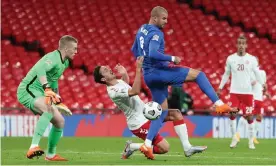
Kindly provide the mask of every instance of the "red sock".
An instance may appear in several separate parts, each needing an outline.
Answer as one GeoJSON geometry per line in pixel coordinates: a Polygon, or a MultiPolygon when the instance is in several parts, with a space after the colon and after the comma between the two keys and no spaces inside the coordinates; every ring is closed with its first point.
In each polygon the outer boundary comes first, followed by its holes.
{"type": "Polygon", "coordinates": [[[175,126],[179,125],[184,124],[184,119],[179,119],[181,120],[177,120],[173,121],[174,126],[175,126]]]}
{"type": "Polygon", "coordinates": [[[158,146],[153,146],[153,153],[156,154],[162,154],[158,146]]]}

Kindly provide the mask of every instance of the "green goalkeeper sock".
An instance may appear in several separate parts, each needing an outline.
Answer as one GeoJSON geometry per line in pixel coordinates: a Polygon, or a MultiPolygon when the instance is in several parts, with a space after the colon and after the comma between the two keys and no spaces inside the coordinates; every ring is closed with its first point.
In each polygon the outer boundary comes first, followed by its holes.
{"type": "Polygon", "coordinates": [[[50,113],[46,112],[44,112],[40,117],[36,125],[36,126],[32,140],[32,145],[38,145],[40,141],[40,140],[44,133],[51,120],[53,117],[54,116],[50,113]]]}
{"type": "Polygon", "coordinates": [[[52,155],[56,154],[56,147],[61,137],[63,129],[61,128],[56,128],[54,125],[51,130],[49,135],[48,146],[48,154],[52,155]]]}

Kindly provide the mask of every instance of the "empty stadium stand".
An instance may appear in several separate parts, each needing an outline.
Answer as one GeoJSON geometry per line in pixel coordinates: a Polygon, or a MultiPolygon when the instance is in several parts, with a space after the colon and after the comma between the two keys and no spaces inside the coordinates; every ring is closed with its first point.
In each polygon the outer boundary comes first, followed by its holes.
{"type": "MultiPolygon", "coordinates": [[[[84,113],[77,108],[99,108],[116,108],[105,92],[105,87],[94,83],[91,73],[96,65],[107,64],[113,68],[118,62],[126,67],[132,81],[135,75],[134,60],[130,50],[135,34],[141,24],[147,23],[150,11],[154,6],[159,5],[168,9],[169,15],[169,22],[164,31],[166,42],[166,53],[183,57],[182,65],[188,66],[204,71],[215,88],[217,88],[224,70],[224,66],[227,56],[236,51],[235,43],[238,36],[243,33],[248,37],[248,52],[259,57],[261,66],[268,74],[268,90],[273,96],[271,100],[265,100],[266,109],[273,110],[276,106],[276,69],[276,44],[271,43],[268,38],[259,37],[268,34],[274,38],[276,34],[274,16],[270,10],[263,10],[268,3],[263,4],[260,11],[255,11],[251,7],[241,16],[239,11],[243,10],[242,6],[249,4],[242,1],[235,1],[227,3],[215,1],[208,1],[200,0],[194,1],[194,5],[204,5],[208,11],[217,10],[220,16],[229,16],[236,22],[243,22],[247,28],[256,27],[259,34],[252,32],[243,32],[241,27],[231,25],[226,21],[217,20],[214,15],[205,15],[201,9],[191,9],[188,4],[180,4],[173,0],[141,0],[137,1],[129,0],[122,1],[118,0],[66,0],[62,1],[52,0],[31,1],[27,0],[14,1],[10,0],[3,0],[2,5],[2,22],[1,33],[5,40],[1,40],[1,58],[1,107],[22,107],[16,100],[16,89],[20,81],[27,72],[40,57],[38,50],[30,52],[23,47],[26,43],[37,43],[37,47],[42,49],[46,53],[56,49],[59,38],[65,34],[70,34],[79,39],[79,46],[78,55],[74,58],[71,68],[67,69],[60,81],[60,93],[68,107],[75,108],[75,113],[84,113]],[[229,4],[233,7],[226,10],[224,7],[229,4]],[[231,9],[241,5],[238,11],[231,9]],[[270,24],[265,24],[267,19],[270,24]],[[11,42],[10,38],[15,40],[11,42]]],[[[182,87],[194,98],[194,109],[205,109],[211,107],[211,102],[195,84],[187,83],[182,87]]],[[[229,83],[222,94],[223,101],[228,100],[229,83]]],[[[144,101],[151,100],[147,90],[140,95],[144,101]]],[[[147,89],[144,84],[143,88],[147,89]]]]}

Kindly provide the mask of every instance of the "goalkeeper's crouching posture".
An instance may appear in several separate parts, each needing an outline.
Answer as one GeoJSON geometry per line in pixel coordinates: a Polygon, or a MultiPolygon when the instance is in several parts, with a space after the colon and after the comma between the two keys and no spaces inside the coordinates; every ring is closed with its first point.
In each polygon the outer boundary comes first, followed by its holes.
{"type": "Polygon", "coordinates": [[[38,157],[44,154],[44,152],[39,146],[39,142],[45,131],[50,122],[54,125],[53,126],[49,134],[47,154],[44,160],[53,161],[66,161],[68,160],[56,154],[56,147],[61,137],[64,126],[65,121],[62,114],[67,115],[72,115],[71,111],[63,104],[61,98],[58,94],[58,80],[64,71],[69,65],[69,59],[72,59],[77,52],[77,39],[68,35],[64,35],[59,41],[59,45],[58,49],[51,52],[47,54],[36,63],[27,74],[25,78],[21,82],[17,90],[17,97],[20,103],[29,109],[36,115],[40,115],[39,119],[36,125],[33,136],[31,145],[27,153],[27,158],[31,159],[35,157],[38,157]]]}

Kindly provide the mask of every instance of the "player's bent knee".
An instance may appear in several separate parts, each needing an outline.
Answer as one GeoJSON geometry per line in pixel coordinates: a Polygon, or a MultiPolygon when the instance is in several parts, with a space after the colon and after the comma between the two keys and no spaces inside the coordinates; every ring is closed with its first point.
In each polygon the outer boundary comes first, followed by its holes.
{"type": "Polygon", "coordinates": [[[54,108],[54,112],[53,116],[54,115],[52,120],[51,121],[52,124],[57,128],[64,128],[65,123],[65,119],[64,118],[58,110],[54,107],[53,110],[54,108]]]}
{"type": "Polygon", "coordinates": [[[180,111],[176,109],[174,110],[170,110],[168,114],[170,121],[179,120],[183,119],[183,117],[180,111]]]}
{"type": "Polygon", "coordinates": [[[50,106],[46,104],[45,105],[45,101],[44,97],[39,97],[41,98],[37,98],[34,102],[34,111],[35,111],[40,114],[40,115],[44,113],[44,112],[53,113],[53,109],[52,106],[50,106]]]}
{"type": "Polygon", "coordinates": [[[187,76],[185,81],[194,81],[200,73],[204,74],[205,76],[205,73],[198,70],[192,69],[190,69],[187,76]]]}
{"type": "Polygon", "coordinates": [[[170,146],[168,142],[164,139],[159,143],[157,144],[159,145],[157,145],[159,149],[160,153],[160,154],[164,154],[168,152],[169,152],[170,146]]]}
{"type": "Polygon", "coordinates": [[[53,118],[53,120],[51,121],[53,125],[57,128],[64,128],[65,122],[64,118],[53,118]]]}

